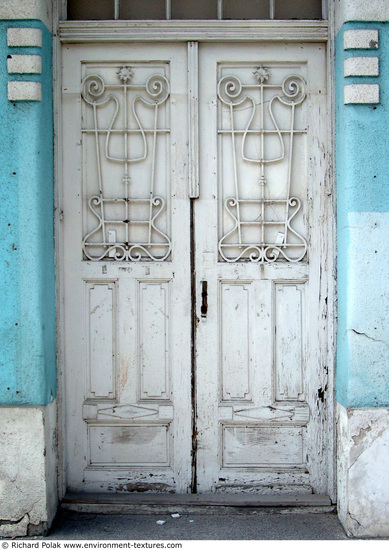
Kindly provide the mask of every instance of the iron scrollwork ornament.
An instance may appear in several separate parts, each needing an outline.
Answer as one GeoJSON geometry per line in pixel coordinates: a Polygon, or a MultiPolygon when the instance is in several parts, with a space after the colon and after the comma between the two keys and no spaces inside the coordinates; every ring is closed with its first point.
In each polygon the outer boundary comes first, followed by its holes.
{"type": "Polygon", "coordinates": [[[106,83],[100,75],[89,75],[83,80],[81,96],[92,112],[93,128],[84,129],[94,136],[98,194],[91,196],[88,201],[88,207],[96,221],[95,227],[83,238],[83,251],[86,259],[94,261],[105,260],[137,262],[143,260],[163,261],[167,259],[171,252],[171,240],[158,224],[158,219],[166,208],[166,199],[155,192],[155,170],[157,141],[159,134],[158,121],[161,106],[167,101],[170,93],[169,82],[163,74],[155,74],[149,77],[143,85],[131,85],[135,70],[128,66],[122,66],[115,71],[120,83],[106,83]],[[148,190],[145,197],[134,197],[130,190],[132,184],[130,170],[133,163],[151,162],[151,168],[148,172],[148,190]],[[120,164],[123,168],[121,182],[124,188],[123,196],[118,198],[109,197],[109,182],[104,180],[102,162],[120,164]],[[98,111],[110,105],[112,114],[107,128],[100,128],[98,111]],[[141,152],[131,155],[130,139],[131,133],[136,133],[141,142],[141,152]],[[140,114],[142,107],[151,111],[152,127],[145,128],[140,114]],[[113,136],[123,140],[122,155],[115,151],[113,136]],[[147,213],[146,217],[141,219],[137,216],[131,220],[130,210],[134,208],[147,213]],[[107,212],[113,206],[121,211],[121,216],[110,217],[107,212]],[[132,239],[134,227],[138,236],[142,234],[142,239],[132,239]],[[137,128],[130,128],[129,123],[130,114],[137,128]],[[120,115],[123,126],[117,124],[120,115]]]}
{"type": "Polygon", "coordinates": [[[223,76],[218,83],[218,97],[226,119],[230,122],[227,130],[219,130],[220,134],[229,136],[230,140],[234,196],[229,196],[223,200],[224,211],[230,221],[230,228],[220,238],[218,246],[221,259],[227,262],[247,261],[262,263],[271,263],[282,258],[290,262],[297,262],[303,259],[307,251],[307,243],[304,237],[293,227],[292,222],[301,209],[301,199],[291,195],[291,178],[294,136],[296,132],[295,126],[295,110],[306,99],[306,83],[300,75],[292,75],[285,77],[280,85],[269,83],[271,73],[267,67],[259,67],[252,73],[259,84],[246,85],[234,74],[223,76]],[[268,165],[288,162],[284,197],[271,198],[271,193],[265,193],[271,184],[266,173],[268,165]],[[242,188],[243,183],[239,177],[241,162],[258,165],[258,194],[254,197],[247,197],[242,188]],[[290,110],[290,127],[281,129],[277,120],[275,106],[277,102],[290,110]],[[246,109],[249,113],[248,120],[244,128],[237,128],[236,113],[238,109],[246,109]],[[244,237],[248,228],[255,228],[259,237],[256,243],[244,237]],[[283,209],[283,217],[271,218],[267,213],[271,207],[283,209]],[[249,152],[248,140],[257,139],[257,156],[249,152]],[[272,135],[273,140],[270,154],[265,154],[267,135],[272,135]],[[244,212],[247,207],[256,209],[257,215],[251,218],[245,217],[244,212]],[[272,125],[270,129],[265,127],[265,108],[272,125]],[[260,127],[253,130],[252,125],[255,117],[260,120],[260,127]],[[289,137],[288,154],[285,142],[285,134],[289,137]],[[239,148],[238,139],[241,143],[239,148]]]}

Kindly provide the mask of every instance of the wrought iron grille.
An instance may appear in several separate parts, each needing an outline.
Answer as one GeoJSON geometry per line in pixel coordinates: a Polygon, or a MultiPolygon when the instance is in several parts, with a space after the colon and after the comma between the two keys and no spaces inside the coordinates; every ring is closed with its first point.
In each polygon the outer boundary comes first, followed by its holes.
{"type": "MultiPolygon", "coordinates": [[[[83,251],[87,260],[98,260],[137,261],[146,259],[163,261],[168,258],[171,250],[171,242],[160,220],[166,209],[166,199],[156,191],[156,173],[157,151],[160,138],[169,135],[169,128],[159,126],[160,112],[170,96],[169,81],[164,74],[151,74],[144,83],[132,83],[135,68],[121,65],[114,70],[116,82],[106,82],[100,74],[87,75],[82,84],[82,98],[89,112],[85,113],[86,124],[82,129],[85,143],[84,150],[89,162],[94,158],[94,167],[85,160],[87,185],[86,194],[93,186],[97,192],[88,198],[89,216],[89,226],[94,226],[87,233],[83,241],[83,251]],[[142,165],[134,177],[131,173],[131,167],[142,165]],[[121,184],[122,190],[113,195],[113,189],[119,189],[121,184]]],[[[165,158],[167,152],[162,150],[159,155],[165,158]]]]}
{"type": "MultiPolygon", "coordinates": [[[[247,261],[263,263],[275,261],[282,258],[290,262],[297,262],[303,259],[307,250],[307,241],[293,225],[294,219],[301,210],[301,199],[293,193],[292,180],[296,136],[303,136],[307,131],[303,128],[296,128],[296,114],[306,97],[306,83],[300,75],[285,75],[281,83],[276,83],[272,76],[273,70],[262,66],[254,70],[246,68],[240,70],[245,77],[250,73],[253,82],[244,82],[235,74],[227,74],[221,77],[218,83],[219,113],[219,137],[221,193],[223,206],[221,237],[219,241],[219,254],[225,262],[247,261]],[[281,127],[279,120],[286,126],[281,127]]],[[[300,180],[304,180],[303,174],[296,173],[294,179],[297,188],[300,180]]],[[[274,74],[281,70],[274,66],[274,74]]]]}

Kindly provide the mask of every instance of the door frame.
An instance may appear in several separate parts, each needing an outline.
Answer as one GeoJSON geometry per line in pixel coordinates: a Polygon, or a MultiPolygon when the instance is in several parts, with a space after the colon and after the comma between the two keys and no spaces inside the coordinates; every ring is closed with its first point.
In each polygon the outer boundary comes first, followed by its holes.
{"type": "MultiPolygon", "coordinates": [[[[326,316],[328,343],[328,387],[326,393],[327,398],[328,462],[329,496],[334,504],[336,500],[336,442],[334,385],[335,377],[336,333],[336,249],[335,184],[333,163],[334,139],[334,75],[333,64],[334,54],[333,9],[329,14],[329,21],[223,21],[111,21],[107,22],[81,21],[60,21],[63,0],[54,0],[53,35],[53,89],[54,111],[54,207],[56,274],[57,370],[58,390],[57,394],[58,422],[58,493],[61,501],[66,491],[65,415],[63,409],[64,385],[64,359],[65,355],[63,333],[64,326],[63,241],[62,161],[61,52],[67,43],[160,42],[188,42],[188,64],[192,69],[192,74],[196,74],[197,55],[193,55],[193,42],[304,42],[327,42],[327,93],[328,167],[325,185],[328,199],[326,206],[326,253],[325,262],[327,269],[328,310],[326,316]]],[[[198,194],[198,132],[191,132],[189,139],[189,154],[192,164],[189,174],[188,198],[195,199],[198,194]]],[[[188,103],[191,120],[198,118],[197,103],[197,77],[189,80],[188,103]]]]}

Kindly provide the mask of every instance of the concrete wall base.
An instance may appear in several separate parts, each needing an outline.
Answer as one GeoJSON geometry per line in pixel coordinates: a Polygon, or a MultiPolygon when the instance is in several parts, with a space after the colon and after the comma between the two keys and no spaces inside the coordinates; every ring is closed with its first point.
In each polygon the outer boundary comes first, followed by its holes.
{"type": "Polygon", "coordinates": [[[0,454],[2,458],[0,464],[0,537],[8,537],[45,534],[50,526],[55,516],[58,502],[57,485],[57,440],[56,417],[56,403],[54,402],[47,406],[37,407],[1,407],[0,420],[0,454]]]}
{"type": "Polygon", "coordinates": [[[371,408],[347,409],[338,404],[337,415],[338,441],[338,514],[348,536],[355,537],[389,537],[389,472],[387,460],[389,448],[389,408],[371,408]]]}

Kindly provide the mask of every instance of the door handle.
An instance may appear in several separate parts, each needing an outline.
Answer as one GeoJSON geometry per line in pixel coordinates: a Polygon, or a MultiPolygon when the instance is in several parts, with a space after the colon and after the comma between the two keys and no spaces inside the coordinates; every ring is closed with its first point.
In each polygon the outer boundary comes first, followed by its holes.
{"type": "Polygon", "coordinates": [[[202,296],[201,313],[201,317],[205,318],[207,316],[208,304],[208,302],[207,281],[202,281],[202,296]]]}

